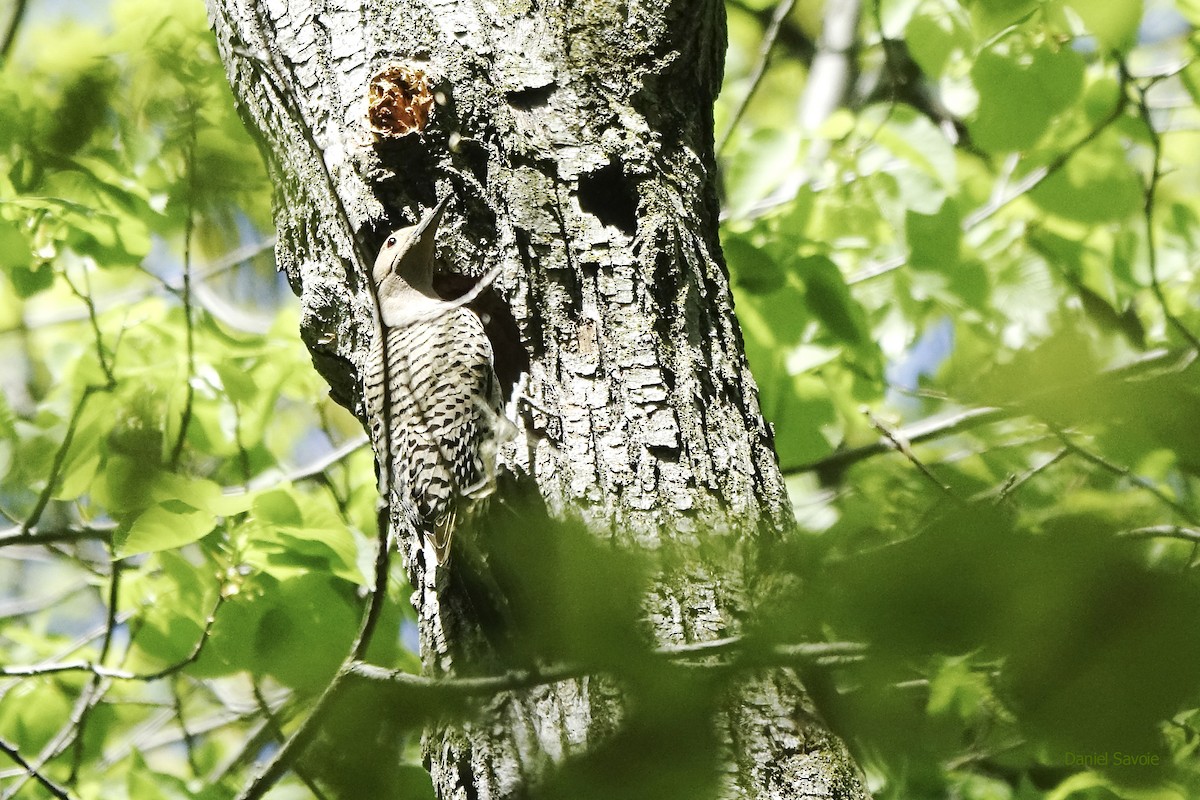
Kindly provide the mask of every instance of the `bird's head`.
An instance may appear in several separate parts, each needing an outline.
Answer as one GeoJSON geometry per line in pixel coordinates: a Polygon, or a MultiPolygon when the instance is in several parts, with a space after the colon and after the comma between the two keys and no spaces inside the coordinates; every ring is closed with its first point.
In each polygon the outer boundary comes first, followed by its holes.
{"type": "Polygon", "coordinates": [[[373,268],[373,277],[381,295],[387,295],[393,282],[401,282],[423,293],[431,293],[433,256],[437,228],[449,197],[443,199],[415,225],[398,229],[390,234],[381,248],[373,268]]]}

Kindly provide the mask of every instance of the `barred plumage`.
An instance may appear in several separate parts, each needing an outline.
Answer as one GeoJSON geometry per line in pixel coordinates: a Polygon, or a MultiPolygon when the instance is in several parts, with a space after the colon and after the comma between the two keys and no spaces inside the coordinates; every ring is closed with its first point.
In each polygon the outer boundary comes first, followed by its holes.
{"type": "Polygon", "coordinates": [[[383,440],[381,426],[386,415],[390,433],[390,478],[415,515],[422,534],[430,539],[439,565],[446,561],[456,518],[461,511],[493,492],[496,454],[507,421],[503,416],[499,387],[494,373],[492,349],[480,319],[465,306],[440,301],[431,286],[433,240],[444,202],[415,226],[394,232],[381,251],[373,272],[386,339],[386,364],[384,348],[377,346],[366,366],[366,394],[369,408],[382,409],[387,380],[387,414],[374,414],[373,439],[378,449],[383,440]]]}

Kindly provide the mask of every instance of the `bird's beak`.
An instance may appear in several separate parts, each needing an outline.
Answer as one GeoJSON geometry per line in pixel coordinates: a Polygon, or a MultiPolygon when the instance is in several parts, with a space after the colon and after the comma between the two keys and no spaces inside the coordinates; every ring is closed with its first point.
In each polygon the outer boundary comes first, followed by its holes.
{"type": "Polygon", "coordinates": [[[435,207],[428,212],[417,225],[412,238],[412,243],[403,258],[411,263],[420,265],[426,269],[431,269],[437,230],[449,199],[448,195],[440,200],[435,207]]]}

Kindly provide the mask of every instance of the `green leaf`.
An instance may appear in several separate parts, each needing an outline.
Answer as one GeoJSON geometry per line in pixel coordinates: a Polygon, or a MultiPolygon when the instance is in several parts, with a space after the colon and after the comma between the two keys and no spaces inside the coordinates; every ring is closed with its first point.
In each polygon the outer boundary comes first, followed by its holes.
{"type": "Polygon", "coordinates": [[[152,770],[145,762],[140,753],[134,751],[132,758],[132,766],[127,775],[127,787],[130,798],[138,798],[138,800],[190,800],[196,797],[195,792],[190,789],[185,781],[179,778],[152,770]]]}
{"type": "Polygon", "coordinates": [[[12,461],[17,443],[17,435],[14,417],[6,395],[0,392],[0,479],[4,478],[8,473],[12,465],[12,461]]]}
{"type": "Polygon", "coordinates": [[[1038,0],[975,0],[970,4],[974,21],[985,35],[990,35],[1000,30],[1015,24],[1030,16],[1038,8],[1038,0]]]}
{"type": "Polygon", "coordinates": [[[961,226],[961,216],[956,202],[951,199],[945,201],[935,214],[928,215],[908,210],[905,219],[906,237],[909,247],[909,264],[913,269],[953,272],[959,263],[959,252],[962,235],[961,226]]]}
{"type": "Polygon", "coordinates": [[[10,269],[9,276],[17,296],[23,299],[27,299],[48,289],[53,285],[55,274],[53,269],[48,264],[44,263],[36,267],[15,266],[10,269]]]}
{"type": "Polygon", "coordinates": [[[107,460],[103,479],[97,488],[97,496],[113,514],[124,514],[139,511],[152,504],[175,500],[217,516],[228,516],[246,511],[254,500],[253,494],[248,492],[225,493],[219,485],[210,480],[165,471],[157,465],[120,455],[112,455],[107,460]]]}
{"type": "Polygon", "coordinates": [[[979,54],[969,73],[979,95],[978,108],[968,124],[973,139],[977,145],[990,152],[1010,152],[1030,149],[1045,135],[1052,119],[1074,102],[1082,90],[1084,71],[1082,56],[1070,49],[1053,50],[1045,46],[1034,48],[1011,38],[979,54]]]}
{"type": "Polygon", "coordinates": [[[296,494],[287,486],[260,495],[253,502],[250,516],[235,531],[245,564],[282,581],[312,572],[334,575],[357,584],[366,585],[367,581],[359,567],[359,553],[355,538],[337,514],[330,510],[323,495],[312,497],[296,494]]]}
{"type": "Polygon", "coordinates": [[[1069,219],[1091,224],[1107,222],[1124,218],[1139,211],[1142,203],[1142,183],[1137,173],[1129,163],[1125,148],[1119,138],[1113,132],[1104,132],[1094,140],[1077,150],[1062,168],[1042,181],[1029,195],[1043,209],[1069,219]]]}
{"type": "Polygon", "coordinates": [[[153,487],[160,474],[155,465],[122,456],[114,456],[107,459],[103,479],[99,482],[97,497],[113,514],[122,514],[143,509],[154,502],[153,487]]]}
{"type": "Polygon", "coordinates": [[[888,166],[881,166],[880,171],[886,170],[897,179],[904,205],[919,213],[932,214],[941,206],[947,194],[956,189],[956,158],[953,148],[942,131],[926,117],[906,105],[886,110],[887,120],[875,135],[875,141],[888,151],[888,166]],[[894,156],[899,156],[904,167],[898,170],[894,163],[894,156]]]}
{"type": "Polygon", "coordinates": [[[199,672],[216,675],[242,670],[271,675],[286,685],[303,689],[314,689],[327,682],[343,659],[355,634],[359,613],[359,604],[351,584],[324,574],[307,574],[281,581],[263,576],[224,603],[214,625],[210,640],[200,658],[199,672]]]}
{"type": "Polygon", "coordinates": [[[323,686],[338,668],[354,637],[359,615],[358,601],[350,584],[321,574],[309,574],[280,582],[273,606],[264,613],[255,640],[255,645],[269,672],[286,685],[302,688],[323,686]]]}
{"type": "Polygon", "coordinates": [[[22,745],[36,752],[48,744],[61,727],[61,720],[69,718],[72,704],[66,688],[56,681],[42,680],[23,680],[0,699],[0,736],[9,741],[20,741],[22,745]]]}
{"type": "Polygon", "coordinates": [[[955,657],[944,660],[930,684],[930,692],[927,707],[931,714],[952,714],[966,720],[979,716],[984,706],[991,698],[986,675],[973,669],[970,659],[966,657],[955,657]]]}
{"type": "Polygon", "coordinates": [[[761,129],[754,131],[747,142],[735,152],[727,167],[728,204],[732,218],[741,217],[755,204],[779,187],[785,177],[798,164],[801,142],[799,127],[791,126],[783,129],[761,129]]]}
{"type": "Polygon", "coordinates": [[[31,244],[27,236],[16,223],[0,217],[0,269],[8,270],[23,269],[28,270],[32,262],[31,244]]]}
{"type": "Polygon", "coordinates": [[[810,463],[831,453],[834,449],[825,432],[829,430],[837,430],[837,416],[829,397],[832,388],[822,379],[814,375],[790,375],[786,370],[780,369],[773,373],[774,378],[770,384],[761,384],[764,401],[764,411],[773,422],[776,449],[781,468],[785,470],[810,463]]]}
{"type": "Polygon", "coordinates": [[[1066,800],[1079,792],[1101,788],[1111,788],[1111,781],[1098,773],[1089,771],[1072,775],[1061,783],[1052,791],[1046,795],[1046,800],[1066,800]]]}
{"type": "Polygon", "coordinates": [[[303,525],[304,521],[299,505],[292,495],[292,490],[286,486],[260,494],[252,501],[251,512],[254,518],[263,524],[272,525],[282,525],[296,527],[303,525]]]}
{"type": "Polygon", "coordinates": [[[357,551],[350,533],[342,526],[331,529],[306,528],[293,531],[282,529],[265,529],[252,543],[245,556],[245,563],[277,578],[284,580],[312,572],[326,572],[365,586],[366,580],[356,566],[357,551]]]}
{"type": "Polygon", "coordinates": [[[72,447],[71,454],[64,463],[61,476],[52,495],[55,500],[72,500],[78,498],[88,490],[96,476],[100,462],[100,455],[94,447],[72,447]]]}
{"type": "Polygon", "coordinates": [[[1144,0],[1121,0],[1121,2],[1096,2],[1096,0],[1065,0],[1065,3],[1077,13],[1086,27],[1097,39],[1101,49],[1106,52],[1116,51],[1124,54],[1137,43],[1138,30],[1143,16],[1144,8],[1144,0]]]}
{"type": "Polygon", "coordinates": [[[757,294],[769,293],[781,289],[786,279],[785,273],[779,264],[767,251],[752,244],[747,235],[739,235],[730,233],[722,244],[726,259],[736,286],[749,292],[757,294]]]}
{"type": "Polygon", "coordinates": [[[853,298],[837,265],[825,256],[813,256],[798,259],[792,266],[804,284],[806,305],[835,337],[850,346],[857,348],[870,342],[870,335],[862,309],[853,298]]]}
{"type": "Polygon", "coordinates": [[[87,404],[77,421],[68,452],[61,465],[52,497],[61,500],[74,500],[90,489],[97,476],[101,458],[101,444],[113,407],[111,395],[104,393],[93,393],[87,400],[87,404]]]}
{"type": "Polygon", "coordinates": [[[169,500],[150,507],[137,516],[130,525],[127,534],[117,536],[117,553],[121,557],[176,548],[197,541],[212,532],[216,525],[216,520],[212,513],[198,509],[177,500],[169,500]]]}
{"type": "Polygon", "coordinates": [[[395,786],[399,800],[434,800],[435,795],[430,778],[429,772],[420,764],[405,764],[400,767],[395,786]]]}
{"type": "Polygon", "coordinates": [[[130,670],[152,672],[180,663],[192,654],[204,634],[206,618],[216,605],[218,578],[204,561],[198,566],[178,552],[165,551],[149,556],[145,568],[129,575],[122,583],[121,606],[135,608],[139,619],[132,641],[130,670]]]}
{"type": "Polygon", "coordinates": [[[227,493],[214,481],[177,474],[164,472],[160,476],[153,489],[153,498],[160,502],[171,500],[176,500],[218,516],[228,516],[246,511],[252,505],[254,498],[251,493],[238,491],[227,493]]]}
{"type": "Polygon", "coordinates": [[[1175,5],[1179,12],[1195,27],[1200,27],[1200,0],[1175,0],[1175,5]]]}
{"type": "Polygon", "coordinates": [[[912,57],[926,75],[936,80],[942,76],[955,53],[964,53],[973,50],[974,41],[969,28],[960,21],[957,15],[948,12],[943,5],[933,0],[926,0],[908,22],[905,32],[905,39],[912,57]]]}
{"type": "Polygon", "coordinates": [[[260,397],[266,387],[262,386],[257,379],[257,370],[247,369],[240,359],[236,361],[223,359],[214,364],[214,368],[220,377],[222,387],[233,402],[241,404],[252,402],[260,397]]]}
{"type": "Polygon", "coordinates": [[[1094,126],[1099,124],[1112,115],[1122,101],[1121,96],[1122,88],[1120,83],[1112,76],[1100,76],[1090,80],[1084,92],[1083,98],[1084,110],[1089,123],[1094,126]]]}

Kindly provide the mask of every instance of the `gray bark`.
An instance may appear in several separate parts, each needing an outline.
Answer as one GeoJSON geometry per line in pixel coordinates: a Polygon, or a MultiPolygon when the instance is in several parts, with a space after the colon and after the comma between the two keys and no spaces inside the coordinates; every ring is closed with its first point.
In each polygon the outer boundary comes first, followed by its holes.
{"type": "MultiPolygon", "coordinates": [[[[720,83],[725,42],[723,6],[714,0],[489,3],[484,0],[209,0],[210,13],[232,84],[249,125],[260,134],[277,187],[278,262],[302,300],[302,336],[336,397],[364,417],[360,371],[374,336],[366,266],[384,231],[413,220],[412,208],[454,196],[437,249],[440,268],[478,276],[498,267],[497,290],[513,313],[530,367],[520,390],[528,401],[514,407],[521,439],[505,453],[508,469],[533,481],[553,513],[578,515],[620,548],[683,551],[686,565],[661,576],[645,603],[655,638],[662,644],[702,641],[734,634],[747,607],[755,547],[791,526],[791,511],[744,355],[718,241],[711,107],[720,83]],[[375,146],[367,129],[366,96],[370,76],[391,63],[418,65],[430,75],[441,100],[425,132],[375,146]]],[[[605,681],[591,677],[497,697],[486,719],[431,730],[426,747],[438,797],[518,797],[556,762],[594,746],[621,723],[620,695],[605,681]]],[[[790,669],[748,673],[723,701],[719,735],[728,761],[722,796],[742,798],[865,797],[865,790],[841,743],[823,728],[790,669]]],[[[470,609],[440,601],[409,542],[402,544],[422,630],[423,655],[430,671],[453,671],[470,631],[470,609]]]]}

